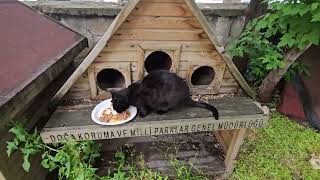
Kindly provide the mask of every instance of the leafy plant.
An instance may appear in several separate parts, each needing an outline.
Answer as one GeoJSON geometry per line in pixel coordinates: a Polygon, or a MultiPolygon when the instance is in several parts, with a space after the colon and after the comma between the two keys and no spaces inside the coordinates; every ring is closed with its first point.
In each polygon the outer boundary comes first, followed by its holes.
{"type": "MultiPolygon", "coordinates": [[[[271,11],[263,16],[253,20],[249,23],[246,26],[238,39],[234,40],[229,47],[229,51],[232,56],[241,57],[245,56],[249,58],[247,78],[250,81],[256,86],[260,84],[266,75],[272,70],[282,68],[285,66],[284,58],[283,56],[289,49],[294,48],[304,49],[309,43],[319,45],[320,35],[320,2],[317,0],[303,0],[299,1],[291,0],[285,0],[281,1],[264,1],[270,3],[271,7],[271,11]]],[[[296,62],[294,66],[291,66],[289,71],[284,78],[290,79],[292,73],[308,74],[308,68],[300,62],[296,62]]]]}
{"type": "Polygon", "coordinates": [[[99,151],[99,146],[92,141],[76,142],[72,140],[67,141],[63,143],[54,145],[55,146],[49,146],[43,143],[39,134],[36,129],[31,135],[24,129],[22,125],[17,124],[8,131],[16,135],[12,142],[7,142],[7,155],[10,157],[13,152],[17,150],[20,150],[23,156],[23,162],[22,166],[25,171],[29,172],[31,166],[29,161],[29,157],[38,153],[42,153],[42,159],[41,163],[43,167],[51,171],[58,169],[58,173],[59,179],[79,179],[77,180],[86,179],[94,179],[95,175],[95,168],[93,168],[92,164],[96,158],[100,156],[99,151]]]}
{"type": "MultiPolygon", "coordinates": [[[[99,149],[99,145],[92,141],[77,142],[71,139],[60,144],[48,145],[43,143],[38,131],[36,130],[32,133],[28,133],[21,124],[17,124],[13,127],[9,131],[15,135],[13,141],[7,142],[7,153],[9,157],[16,151],[19,150],[23,155],[23,159],[24,161],[22,166],[25,171],[29,172],[31,165],[29,161],[30,156],[40,152],[42,158],[41,165],[49,171],[57,171],[59,179],[82,180],[100,179],[103,180],[142,180],[146,179],[155,180],[168,180],[169,178],[160,174],[161,173],[151,170],[146,166],[142,155],[136,156],[136,152],[128,146],[125,146],[120,150],[116,152],[115,156],[117,160],[117,169],[112,172],[109,170],[108,175],[100,177],[96,175],[96,168],[93,167],[94,161],[100,156],[99,149]]],[[[185,180],[205,179],[205,176],[194,175],[191,171],[197,168],[191,164],[190,165],[182,163],[175,159],[171,159],[171,163],[178,179],[185,180]]],[[[200,174],[199,169],[196,174],[200,174]]]]}
{"type": "Polygon", "coordinates": [[[208,180],[208,179],[204,174],[203,176],[203,172],[202,172],[193,165],[193,163],[189,164],[186,164],[180,161],[173,157],[171,157],[170,162],[171,166],[172,166],[174,171],[177,176],[176,180],[208,180]]]}

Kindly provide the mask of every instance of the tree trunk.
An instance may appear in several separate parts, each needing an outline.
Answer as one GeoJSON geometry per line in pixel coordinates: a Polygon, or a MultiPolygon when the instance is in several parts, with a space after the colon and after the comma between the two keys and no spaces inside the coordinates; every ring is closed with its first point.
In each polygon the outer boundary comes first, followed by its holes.
{"type": "Polygon", "coordinates": [[[286,72],[295,60],[308,49],[311,45],[310,43],[309,45],[304,48],[306,49],[301,50],[297,48],[294,48],[289,51],[284,56],[285,67],[283,68],[276,69],[271,71],[263,81],[259,88],[258,95],[261,102],[270,102],[272,99],[272,93],[274,90],[276,86],[286,72]]]}
{"type": "Polygon", "coordinates": [[[245,24],[246,24],[253,19],[261,16],[267,13],[268,8],[268,4],[267,3],[263,3],[263,0],[251,0],[248,6],[248,7],[245,12],[246,19],[245,24]]]}

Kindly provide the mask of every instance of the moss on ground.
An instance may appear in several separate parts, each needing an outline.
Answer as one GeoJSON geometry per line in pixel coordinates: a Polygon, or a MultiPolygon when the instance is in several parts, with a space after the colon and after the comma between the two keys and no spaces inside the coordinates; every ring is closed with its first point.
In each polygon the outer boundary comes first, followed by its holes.
{"type": "Polygon", "coordinates": [[[296,123],[291,121],[286,117],[276,112],[273,112],[268,127],[261,129],[254,130],[241,148],[236,167],[231,179],[311,179],[320,179],[320,170],[313,169],[309,162],[312,154],[320,155],[320,134],[313,130],[302,126],[296,123]]]}

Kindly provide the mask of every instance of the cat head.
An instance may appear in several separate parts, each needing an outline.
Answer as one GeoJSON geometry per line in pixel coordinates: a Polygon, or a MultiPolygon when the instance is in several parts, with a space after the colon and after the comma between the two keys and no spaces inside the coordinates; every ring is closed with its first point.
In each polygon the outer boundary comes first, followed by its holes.
{"type": "Polygon", "coordinates": [[[129,104],[128,95],[126,90],[115,91],[111,90],[110,92],[112,96],[112,100],[111,101],[113,105],[113,109],[119,113],[121,113],[128,109],[129,108],[129,104]]]}

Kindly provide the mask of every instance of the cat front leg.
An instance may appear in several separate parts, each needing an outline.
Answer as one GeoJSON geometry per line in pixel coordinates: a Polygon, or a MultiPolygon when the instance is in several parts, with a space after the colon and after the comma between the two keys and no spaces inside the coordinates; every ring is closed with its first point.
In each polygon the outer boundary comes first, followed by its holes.
{"type": "Polygon", "coordinates": [[[138,108],[139,112],[139,116],[143,118],[144,117],[149,113],[149,111],[147,107],[143,106],[142,106],[138,108]]]}
{"type": "Polygon", "coordinates": [[[157,114],[161,115],[167,113],[169,110],[168,103],[163,103],[159,106],[161,107],[158,107],[156,113],[157,111],[157,114]]]}

